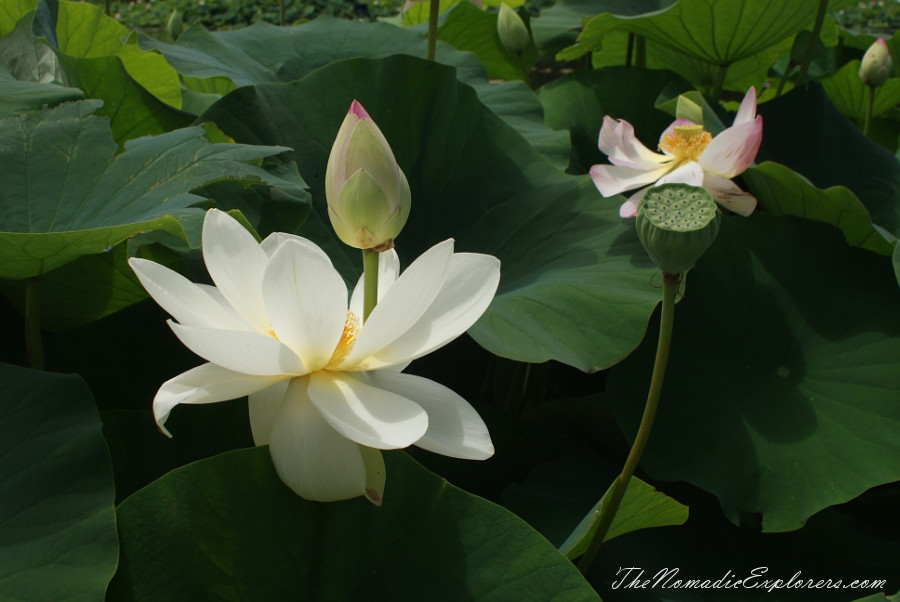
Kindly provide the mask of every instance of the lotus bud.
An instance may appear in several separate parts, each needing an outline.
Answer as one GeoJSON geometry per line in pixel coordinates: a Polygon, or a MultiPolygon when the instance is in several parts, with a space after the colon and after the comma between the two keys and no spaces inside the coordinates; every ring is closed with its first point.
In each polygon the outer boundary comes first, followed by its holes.
{"type": "Polygon", "coordinates": [[[641,201],[636,218],[636,225],[639,238],[653,261],[665,274],[681,275],[690,269],[715,240],[721,219],[712,195],[705,189],[684,184],[671,183],[649,188],[641,201]]]}
{"type": "Polygon", "coordinates": [[[183,17],[181,12],[176,7],[170,15],[167,24],[167,32],[173,40],[176,40],[181,34],[183,30],[183,17]]]}
{"type": "Polygon", "coordinates": [[[517,55],[521,54],[529,45],[531,41],[531,37],[525,24],[521,18],[514,10],[504,3],[501,2],[497,24],[497,32],[503,46],[510,52],[517,55]]]}
{"type": "Polygon", "coordinates": [[[884,39],[880,37],[870,47],[866,52],[861,62],[859,72],[859,76],[862,82],[867,85],[876,87],[884,84],[892,74],[892,61],[889,49],[884,39]]]}
{"type": "Polygon", "coordinates": [[[411,203],[410,189],[406,178],[396,161],[388,142],[360,103],[354,100],[338,132],[327,163],[325,182],[325,190],[330,220],[337,235],[345,243],[356,248],[381,251],[389,249],[407,221],[411,203]]]}

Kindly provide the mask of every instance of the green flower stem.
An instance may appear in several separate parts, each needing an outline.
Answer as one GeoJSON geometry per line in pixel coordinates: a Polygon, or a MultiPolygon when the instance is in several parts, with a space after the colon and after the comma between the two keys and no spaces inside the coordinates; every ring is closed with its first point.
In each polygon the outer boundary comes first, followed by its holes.
{"type": "Polygon", "coordinates": [[[828,0],[820,0],[817,14],[809,44],[802,64],[798,76],[796,85],[799,86],[803,83],[809,66],[814,56],[817,46],[827,10],[828,4],[828,0]]]}
{"type": "Polygon", "coordinates": [[[863,129],[863,134],[867,135],[873,111],[874,99],[874,91],[875,87],[871,85],[866,85],[866,106],[865,119],[863,129]]]}
{"type": "Polygon", "coordinates": [[[711,95],[711,99],[713,103],[718,103],[720,99],[726,76],[729,65],[728,64],[720,65],[715,77],[714,86],[711,95]]]}
{"type": "Polygon", "coordinates": [[[45,366],[44,352],[41,334],[40,317],[40,277],[33,277],[26,281],[25,317],[26,327],[25,336],[29,367],[33,369],[43,370],[45,366]]]}
{"type": "Polygon", "coordinates": [[[634,48],[635,40],[635,34],[629,33],[627,38],[627,42],[625,56],[625,67],[628,68],[632,67],[633,52],[634,48]]]}
{"type": "Polygon", "coordinates": [[[365,322],[377,304],[379,253],[371,249],[364,249],[363,252],[364,293],[363,302],[363,322],[365,322]]]}
{"type": "Polygon", "coordinates": [[[429,5],[429,23],[428,30],[427,53],[427,59],[433,61],[435,60],[437,35],[437,26],[440,9],[440,0],[430,0],[429,5]]]}
{"type": "Polygon", "coordinates": [[[285,0],[279,0],[279,24],[284,27],[286,21],[285,12],[285,0]]]}
{"type": "Polygon", "coordinates": [[[636,469],[649,437],[660,398],[671,342],[674,317],[675,298],[681,279],[680,275],[663,273],[663,291],[661,319],[657,350],[649,391],[644,411],[637,434],[622,471],[615,481],[594,522],[596,526],[586,552],[579,561],[578,568],[583,574],[587,573],[610,527],[623,498],[628,484],[636,469]]]}

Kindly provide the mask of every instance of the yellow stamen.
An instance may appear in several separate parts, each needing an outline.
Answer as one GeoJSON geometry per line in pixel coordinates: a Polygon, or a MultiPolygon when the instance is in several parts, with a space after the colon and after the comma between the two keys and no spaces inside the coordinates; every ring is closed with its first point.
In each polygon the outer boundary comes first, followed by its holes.
{"type": "Polygon", "coordinates": [[[669,132],[664,134],[659,144],[659,148],[683,161],[696,161],[713,138],[711,134],[703,130],[701,125],[686,125],[684,126],[676,126],[669,132]]]}
{"type": "Polygon", "coordinates": [[[359,319],[352,311],[347,311],[344,328],[339,341],[330,360],[325,367],[325,369],[339,365],[350,353],[361,329],[361,324],[359,319]]]}

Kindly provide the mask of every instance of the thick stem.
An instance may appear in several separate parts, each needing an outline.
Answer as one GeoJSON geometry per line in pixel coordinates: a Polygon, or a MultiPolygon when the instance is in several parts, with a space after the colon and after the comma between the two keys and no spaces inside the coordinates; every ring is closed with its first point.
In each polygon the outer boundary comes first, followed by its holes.
{"type": "Polygon", "coordinates": [[[279,0],[279,22],[281,26],[284,26],[286,21],[285,12],[285,0],[279,0]]]}
{"type": "Polygon", "coordinates": [[[794,64],[791,62],[789,62],[784,72],[779,80],[776,91],[776,97],[779,97],[782,93],[785,85],[789,77],[790,72],[793,70],[794,64]]]}
{"type": "Polygon", "coordinates": [[[642,36],[636,36],[635,47],[635,66],[639,68],[646,68],[646,39],[642,36]]]}
{"type": "Polygon", "coordinates": [[[715,79],[713,89],[711,93],[711,99],[713,103],[718,103],[721,97],[721,94],[724,83],[729,65],[724,64],[719,66],[715,79]]]}
{"type": "Polygon", "coordinates": [[[437,35],[437,26],[440,9],[440,0],[429,0],[429,15],[428,37],[427,48],[427,60],[435,60],[437,35]]]}
{"type": "Polygon", "coordinates": [[[866,85],[866,106],[865,119],[863,129],[863,134],[867,135],[869,128],[873,110],[874,100],[874,91],[875,87],[871,85],[866,85]]]}
{"type": "Polygon", "coordinates": [[[796,85],[799,86],[803,83],[809,66],[815,54],[828,6],[828,0],[820,0],[817,14],[811,38],[799,72],[796,85]]]}
{"type": "Polygon", "coordinates": [[[625,67],[629,69],[632,65],[632,56],[634,48],[635,34],[629,32],[628,36],[627,41],[625,61],[625,67]]]}
{"type": "Polygon", "coordinates": [[[29,367],[33,369],[44,370],[45,362],[40,323],[40,277],[34,277],[26,280],[25,317],[25,336],[29,367]]]}
{"type": "Polygon", "coordinates": [[[594,522],[596,526],[587,550],[580,560],[578,566],[583,575],[587,573],[611,525],[623,498],[628,484],[636,469],[648,440],[660,398],[671,342],[674,317],[675,300],[681,276],[676,274],[663,274],[663,291],[661,319],[657,350],[649,391],[644,411],[637,434],[622,471],[608,493],[609,497],[601,507],[600,511],[594,522]]]}
{"type": "Polygon", "coordinates": [[[369,249],[362,250],[363,256],[364,287],[363,308],[363,321],[367,320],[377,303],[378,279],[379,252],[369,249]]]}

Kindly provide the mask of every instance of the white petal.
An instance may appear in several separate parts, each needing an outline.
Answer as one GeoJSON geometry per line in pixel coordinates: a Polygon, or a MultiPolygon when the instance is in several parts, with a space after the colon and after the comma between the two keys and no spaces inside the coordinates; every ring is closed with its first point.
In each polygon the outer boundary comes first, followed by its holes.
{"type": "Polygon", "coordinates": [[[282,244],[287,241],[294,241],[304,246],[310,250],[320,255],[324,258],[330,260],[325,252],[317,245],[311,241],[303,237],[292,234],[280,232],[274,232],[263,240],[260,246],[267,256],[271,257],[282,244]]]}
{"type": "Polygon", "coordinates": [[[298,378],[292,380],[271,431],[270,452],[274,466],[281,480],[298,495],[308,500],[325,502],[342,500],[366,495],[366,466],[359,445],[345,438],[330,427],[307,397],[306,386],[308,379],[298,378]]]}
{"type": "Polygon", "coordinates": [[[457,458],[483,460],[492,456],[494,452],[494,447],[484,422],[472,406],[456,393],[443,385],[422,377],[385,371],[366,373],[366,382],[374,386],[413,400],[424,408],[428,415],[428,429],[423,437],[416,442],[416,446],[440,454],[457,458]]]}
{"type": "Polygon", "coordinates": [[[308,371],[316,371],[327,364],[334,352],[343,332],[347,309],[347,289],[341,276],[334,268],[328,258],[295,241],[286,241],[279,247],[268,263],[263,281],[263,293],[268,315],[277,338],[297,354],[308,371]]]}
{"type": "Polygon", "coordinates": [[[362,445],[379,449],[391,449],[407,447],[423,436],[428,428],[428,416],[419,405],[410,400],[390,392],[368,385],[346,373],[321,371],[310,375],[308,394],[313,403],[328,423],[342,435],[362,445]]]}
{"type": "Polygon", "coordinates": [[[743,191],[736,185],[731,180],[707,173],[704,180],[704,187],[712,194],[714,199],[720,204],[731,211],[744,216],[748,216],[753,213],[757,205],[757,199],[752,195],[743,191]]]}
{"type": "Polygon", "coordinates": [[[680,166],[657,181],[656,185],[668,183],[679,183],[688,184],[694,186],[702,186],[704,179],[704,173],[702,168],[699,163],[691,161],[680,166]]]}
{"type": "Polygon", "coordinates": [[[620,217],[628,219],[636,217],[640,202],[650,187],[645,187],[631,195],[620,207],[619,213],[620,217]]]}
{"type": "Polygon", "coordinates": [[[500,261],[491,255],[465,253],[453,254],[446,277],[435,299],[415,324],[402,335],[383,349],[373,353],[355,364],[347,363],[348,369],[361,370],[379,369],[405,363],[425,355],[443,346],[468,330],[481,316],[490,304],[496,292],[500,277],[500,261]]]}
{"type": "Polygon", "coordinates": [[[666,164],[656,169],[647,170],[621,166],[604,165],[595,165],[590,168],[590,176],[596,187],[604,197],[609,197],[619,193],[652,184],[662,177],[672,169],[672,164],[666,164]]]}
{"type": "Polygon", "coordinates": [[[273,385],[262,390],[250,394],[248,398],[249,418],[255,445],[260,446],[269,444],[272,428],[291,381],[290,379],[284,379],[273,385]]]}
{"type": "Polygon", "coordinates": [[[611,164],[644,170],[655,169],[658,165],[670,161],[669,157],[652,151],[645,147],[635,135],[633,126],[625,120],[614,121],[606,115],[601,130],[598,145],[601,151],[605,153],[611,164]]]}
{"type": "Polygon", "coordinates": [[[754,120],[756,116],[756,108],[757,100],[755,88],[751,86],[743,99],[735,118],[733,125],[739,125],[743,123],[749,122],[754,120]]]}
{"type": "Polygon", "coordinates": [[[211,296],[205,287],[196,284],[174,271],[154,262],[138,258],[130,258],[129,264],[150,296],[166,311],[180,323],[195,326],[240,330],[247,327],[227,305],[222,304],[223,298],[211,296]]]}
{"type": "Polygon", "coordinates": [[[262,278],[268,258],[255,239],[241,224],[223,212],[211,208],[205,216],[202,234],[203,257],[209,274],[229,303],[248,324],[260,333],[270,328],[262,296],[262,278]]]}
{"type": "Polygon", "coordinates": [[[434,246],[419,257],[404,271],[376,306],[364,324],[347,359],[343,362],[343,366],[352,366],[384,348],[402,335],[415,324],[435,299],[443,283],[453,255],[453,240],[449,239],[434,246]]]}
{"type": "Polygon", "coordinates": [[[153,408],[156,423],[165,434],[170,435],[163,426],[173,408],[180,404],[203,404],[235,399],[266,389],[279,381],[282,377],[262,376],[254,376],[231,371],[214,364],[208,363],[189,370],[167,381],[162,385],[154,399],[153,408]]]}
{"type": "MultiPolygon", "coordinates": [[[[399,265],[399,258],[395,250],[392,249],[379,254],[379,263],[378,290],[377,297],[379,302],[389,289],[397,279],[400,272],[399,265]]],[[[363,289],[364,279],[361,275],[353,291],[350,301],[349,310],[361,318],[363,311],[364,293],[363,289]]]]}
{"type": "Polygon", "coordinates": [[[698,160],[704,170],[726,178],[732,178],[746,170],[753,162],[758,152],[762,137],[762,116],[758,116],[755,120],[737,125],[727,129],[714,138],[704,150],[698,160]]]}
{"type": "Polygon", "coordinates": [[[363,458],[366,468],[366,485],[365,494],[368,500],[377,506],[381,506],[386,482],[386,470],[383,458],[382,451],[361,445],[358,447],[363,458]]]}
{"type": "Polygon", "coordinates": [[[169,325],[183,344],[196,354],[211,362],[228,369],[245,374],[269,376],[284,375],[301,375],[307,373],[299,357],[288,347],[274,338],[260,333],[248,331],[234,331],[183,326],[170,320],[169,325]]]}

